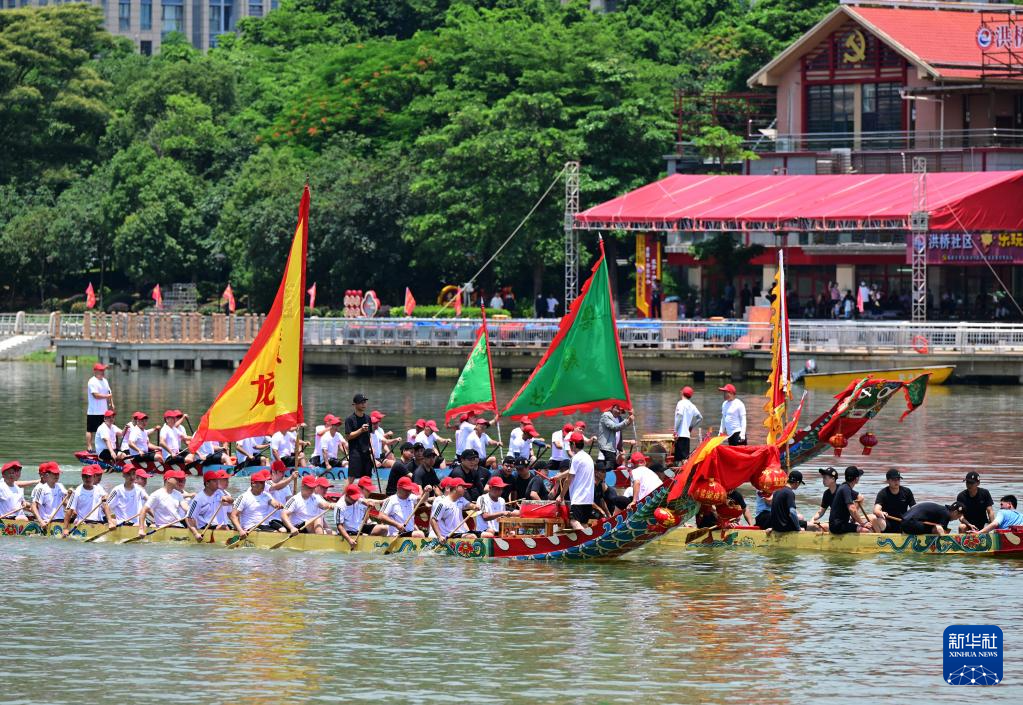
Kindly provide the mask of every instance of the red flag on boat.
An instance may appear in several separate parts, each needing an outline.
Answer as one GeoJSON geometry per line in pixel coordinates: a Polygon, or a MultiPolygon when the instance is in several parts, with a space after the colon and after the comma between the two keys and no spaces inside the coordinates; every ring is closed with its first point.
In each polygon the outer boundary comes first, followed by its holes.
{"type": "Polygon", "coordinates": [[[153,289],[151,295],[157,309],[163,309],[163,299],[161,289],[159,284],[156,284],[153,289]]]}
{"type": "Polygon", "coordinates": [[[460,287],[456,292],[453,303],[453,305],[455,316],[460,318],[462,314],[462,291],[460,287]]]}
{"type": "Polygon", "coordinates": [[[306,291],[309,296],[309,308],[315,308],[316,290],[316,283],[314,282],[311,287],[306,291]]]}
{"type": "Polygon", "coordinates": [[[230,313],[235,313],[236,309],[236,302],[231,285],[229,282],[222,295],[221,300],[227,302],[230,313]]]}
{"type": "Polygon", "coordinates": [[[404,311],[407,316],[411,316],[416,306],[416,301],[413,296],[412,293],[408,287],[406,287],[404,301],[404,311]]]}
{"type": "Polygon", "coordinates": [[[96,296],[94,291],[93,286],[90,281],[85,291],[86,297],[86,308],[90,309],[94,308],[97,302],[96,296]]]}

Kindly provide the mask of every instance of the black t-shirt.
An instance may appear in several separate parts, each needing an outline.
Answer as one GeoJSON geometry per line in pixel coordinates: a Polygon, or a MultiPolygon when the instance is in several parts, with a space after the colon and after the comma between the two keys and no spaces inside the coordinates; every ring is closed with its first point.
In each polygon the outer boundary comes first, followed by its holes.
{"type": "Polygon", "coordinates": [[[825,490],[822,496],[820,507],[826,509],[830,509],[833,503],[835,496],[835,491],[829,488],[825,490]]]}
{"type": "Polygon", "coordinates": [[[897,517],[903,517],[909,509],[916,504],[912,491],[908,487],[900,486],[898,493],[892,494],[889,487],[886,486],[879,491],[876,496],[875,503],[881,505],[882,509],[885,513],[897,517]]]}
{"type": "Polygon", "coordinates": [[[461,464],[456,464],[449,473],[449,477],[461,479],[473,486],[466,488],[465,496],[468,501],[475,502],[484,492],[485,484],[489,477],[489,472],[480,468],[470,471],[462,467],[461,464]]]}
{"type": "Polygon", "coordinates": [[[420,464],[413,473],[413,481],[423,489],[428,485],[437,488],[440,481],[435,469],[420,464]]]}
{"type": "Polygon", "coordinates": [[[534,474],[529,480],[524,490],[524,494],[519,496],[531,500],[531,493],[535,491],[541,501],[545,501],[549,499],[549,493],[544,479],[539,475],[534,474]]]}
{"type": "MultiPolygon", "coordinates": [[[[349,444],[349,455],[358,454],[370,455],[371,451],[370,436],[372,431],[368,431],[352,439],[348,440],[349,444]]],[[[360,417],[354,413],[345,419],[344,430],[346,438],[352,433],[360,429],[364,425],[369,425],[370,421],[369,416],[364,414],[360,417]]]]}
{"type": "Polygon", "coordinates": [[[838,486],[831,508],[830,524],[837,525],[843,525],[855,524],[848,508],[849,505],[855,503],[857,493],[853,487],[847,483],[843,483],[842,485],[838,486]]]}
{"type": "Polygon", "coordinates": [[[737,490],[733,490],[728,494],[728,498],[745,511],[747,505],[742,494],[737,490]]]}
{"type": "Polygon", "coordinates": [[[396,493],[397,488],[397,484],[401,477],[408,476],[413,474],[413,461],[411,460],[407,463],[398,459],[394,464],[389,471],[388,481],[386,487],[386,494],[389,496],[396,493]]]}
{"type": "Polygon", "coordinates": [[[777,532],[789,532],[798,531],[800,527],[793,517],[791,512],[796,508],[795,493],[791,488],[786,486],[774,492],[772,498],[770,527],[777,532]]]}
{"type": "Polygon", "coordinates": [[[932,502],[922,502],[912,507],[903,517],[903,522],[913,521],[930,522],[936,523],[947,529],[948,524],[951,519],[949,512],[943,505],[932,502]]]}
{"type": "Polygon", "coordinates": [[[976,496],[971,497],[968,490],[964,490],[957,495],[957,500],[964,505],[964,517],[966,521],[980,529],[988,523],[986,509],[993,506],[993,500],[988,490],[983,488],[978,488],[976,496]]]}
{"type": "MultiPolygon", "coordinates": [[[[507,502],[513,500],[512,493],[515,489],[514,483],[517,473],[512,472],[507,474],[500,470],[495,474],[498,476],[506,483],[506,487],[503,488],[501,492],[501,497],[507,502]]],[[[491,478],[495,476],[491,474],[491,478]]],[[[487,481],[489,482],[489,477],[487,481]]]]}

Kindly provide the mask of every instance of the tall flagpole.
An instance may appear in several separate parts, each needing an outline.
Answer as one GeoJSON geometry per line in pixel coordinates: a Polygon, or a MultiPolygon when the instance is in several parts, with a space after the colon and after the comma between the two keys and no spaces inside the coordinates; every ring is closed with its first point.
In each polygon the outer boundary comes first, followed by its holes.
{"type": "Polygon", "coordinates": [[[493,368],[485,310],[485,306],[481,305],[481,313],[483,334],[485,339],[485,346],[487,357],[490,384],[495,416],[495,423],[497,430],[499,443],[499,447],[504,451],[502,435],[500,425],[500,407],[497,402],[493,368]]]}

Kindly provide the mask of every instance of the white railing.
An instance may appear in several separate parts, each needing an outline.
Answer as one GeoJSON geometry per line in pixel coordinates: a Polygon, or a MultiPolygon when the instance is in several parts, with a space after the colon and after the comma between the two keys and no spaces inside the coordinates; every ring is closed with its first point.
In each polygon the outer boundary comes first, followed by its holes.
{"type": "MultiPolygon", "coordinates": [[[[1023,353],[1023,324],[951,322],[924,323],[868,321],[793,320],[789,326],[792,352],[943,353],[964,354],[987,353],[1023,353]]],[[[58,337],[132,343],[158,342],[179,343],[244,343],[252,340],[260,321],[258,317],[202,316],[195,314],[113,314],[90,320],[88,336],[83,315],[60,315],[58,337]]],[[[305,344],[326,346],[467,347],[474,342],[479,319],[425,319],[391,318],[366,319],[312,318],[305,322],[305,344]]],[[[770,349],[770,324],[730,320],[692,320],[677,321],[619,320],[618,329],[623,349],[675,350],[766,351],[770,349]]],[[[488,331],[492,346],[500,348],[545,348],[556,335],[558,321],[551,319],[488,320],[488,331]]],[[[14,314],[0,314],[0,333],[7,321],[14,314]]]]}
{"type": "Polygon", "coordinates": [[[45,333],[52,333],[51,326],[55,314],[28,314],[24,312],[15,312],[13,313],[0,313],[0,336],[21,335],[35,335],[45,333]]]}

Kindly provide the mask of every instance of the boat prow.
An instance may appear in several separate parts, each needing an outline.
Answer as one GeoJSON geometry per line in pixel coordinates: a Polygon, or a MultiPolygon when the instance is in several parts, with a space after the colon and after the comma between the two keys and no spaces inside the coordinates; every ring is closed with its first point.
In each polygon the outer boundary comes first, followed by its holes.
{"type": "Polygon", "coordinates": [[[930,374],[929,385],[942,385],[949,379],[956,367],[952,366],[931,366],[849,371],[845,372],[825,372],[807,373],[794,377],[793,382],[802,383],[807,390],[837,390],[847,386],[857,380],[867,377],[894,381],[909,382],[925,374],[930,374]]]}

